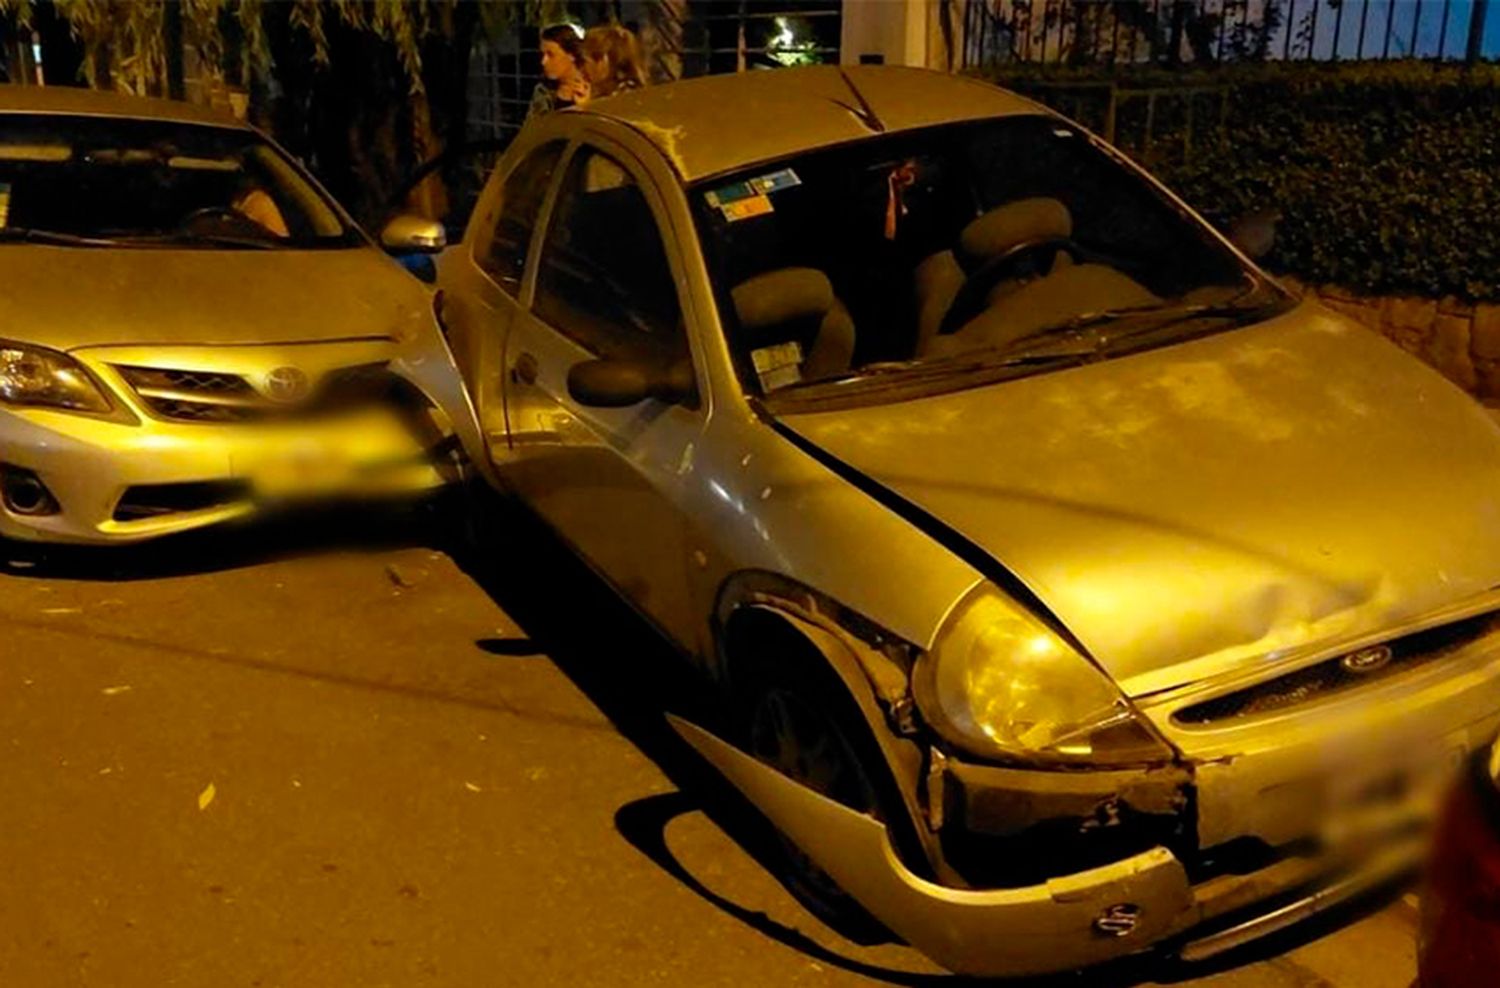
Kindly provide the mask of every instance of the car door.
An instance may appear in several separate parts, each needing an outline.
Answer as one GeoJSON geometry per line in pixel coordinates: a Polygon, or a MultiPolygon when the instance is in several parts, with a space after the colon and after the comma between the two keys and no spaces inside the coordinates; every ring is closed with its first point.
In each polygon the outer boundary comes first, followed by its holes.
{"type": "Polygon", "coordinates": [[[704,426],[704,403],[697,390],[677,272],[682,268],[671,237],[664,235],[662,200],[632,155],[600,138],[578,144],[565,163],[553,193],[540,250],[534,250],[528,310],[516,313],[505,343],[507,446],[491,445],[491,457],[503,481],[669,636],[689,647],[697,628],[689,598],[686,518],[677,506],[696,440],[704,426]],[[623,408],[581,402],[569,389],[569,374],[579,365],[598,360],[630,363],[679,382],[677,398],[650,397],[623,408]]]}
{"type": "Polygon", "coordinates": [[[463,242],[439,258],[438,283],[443,292],[441,310],[449,344],[461,369],[487,448],[470,453],[490,461],[489,447],[508,445],[504,400],[504,339],[521,309],[524,268],[544,204],[568,142],[560,137],[523,150],[495,176],[493,188],[485,193],[463,242]]]}

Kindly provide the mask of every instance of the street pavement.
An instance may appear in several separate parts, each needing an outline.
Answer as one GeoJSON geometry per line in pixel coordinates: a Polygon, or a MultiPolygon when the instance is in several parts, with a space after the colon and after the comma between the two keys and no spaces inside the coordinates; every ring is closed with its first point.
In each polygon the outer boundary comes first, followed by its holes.
{"type": "MultiPolygon", "coordinates": [[[[753,817],[663,725],[663,708],[692,712],[701,699],[653,635],[546,537],[527,529],[485,554],[457,552],[441,512],[191,537],[143,550],[32,555],[8,550],[0,587],[0,978],[2,988],[88,985],[150,988],[612,985],[933,985],[956,982],[904,946],[856,947],[820,926],[770,875],[771,845],[753,817]]],[[[1057,984],[1203,984],[1226,988],[1407,987],[1414,979],[1415,900],[1397,893],[1201,969],[1149,962],[1061,980],[1057,984]]]]}

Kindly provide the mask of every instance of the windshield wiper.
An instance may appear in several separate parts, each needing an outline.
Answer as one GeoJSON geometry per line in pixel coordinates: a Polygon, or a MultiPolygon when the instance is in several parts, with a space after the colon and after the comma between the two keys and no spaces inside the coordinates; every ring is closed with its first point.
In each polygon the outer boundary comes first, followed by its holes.
{"type": "Polygon", "coordinates": [[[1200,303],[1177,306],[1155,304],[1104,310],[1079,314],[1061,323],[1041,328],[1018,337],[1011,345],[1033,342],[1042,338],[1074,340],[1099,327],[1120,323],[1138,324],[1136,328],[1098,335],[1093,346],[1094,353],[1105,350],[1114,342],[1172,326],[1191,319],[1208,318],[1251,317],[1274,304],[1274,299],[1257,304],[1247,304],[1242,300],[1256,290],[1252,289],[1222,303],[1200,303]]]}
{"type": "Polygon", "coordinates": [[[179,231],[167,233],[132,235],[123,239],[132,244],[204,244],[266,250],[278,249],[282,246],[279,241],[222,234],[202,233],[179,231]]]}
{"type": "Polygon", "coordinates": [[[902,383],[980,372],[1002,368],[1083,361],[1092,356],[1095,350],[1071,348],[1063,350],[1052,349],[986,356],[972,352],[946,358],[880,362],[839,375],[798,382],[776,389],[776,394],[807,388],[845,386],[899,376],[902,383]]]}
{"type": "Polygon", "coordinates": [[[0,242],[17,243],[33,243],[64,246],[97,247],[117,246],[118,242],[110,238],[90,237],[58,231],[25,227],[0,227],[0,242]]]}

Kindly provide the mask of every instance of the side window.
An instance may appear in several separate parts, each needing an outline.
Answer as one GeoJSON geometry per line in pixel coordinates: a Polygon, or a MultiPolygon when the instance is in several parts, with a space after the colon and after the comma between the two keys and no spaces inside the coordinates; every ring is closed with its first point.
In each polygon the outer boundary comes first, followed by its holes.
{"type": "Polygon", "coordinates": [[[515,168],[505,180],[497,223],[487,251],[477,259],[481,267],[490,274],[502,288],[512,295],[519,294],[526,257],[538,216],[552,176],[565,145],[561,142],[554,142],[535,150],[515,168]]]}
{"type": "Polygon", "coordinates": [[[583,149],[574,156],[562,183],[540,259],[534,307],[537,316],[596,355],[670,361],[688,353],[676,286],[660,231],[643,192],[621,165],[599,152],[583,149]]]}

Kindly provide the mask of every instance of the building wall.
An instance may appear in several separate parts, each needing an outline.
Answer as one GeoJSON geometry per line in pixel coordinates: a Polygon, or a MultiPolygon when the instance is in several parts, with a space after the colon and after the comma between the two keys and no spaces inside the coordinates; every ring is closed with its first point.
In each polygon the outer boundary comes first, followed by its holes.
{"type": "Polygon", "coordinates": [[[924,67],[934,67],[930,49],[930,23],[935,16],[938,6],[937,0],[843,0],[842,64],[859,64],[861,60],[877,56],[885,64],[924,67]]]}

